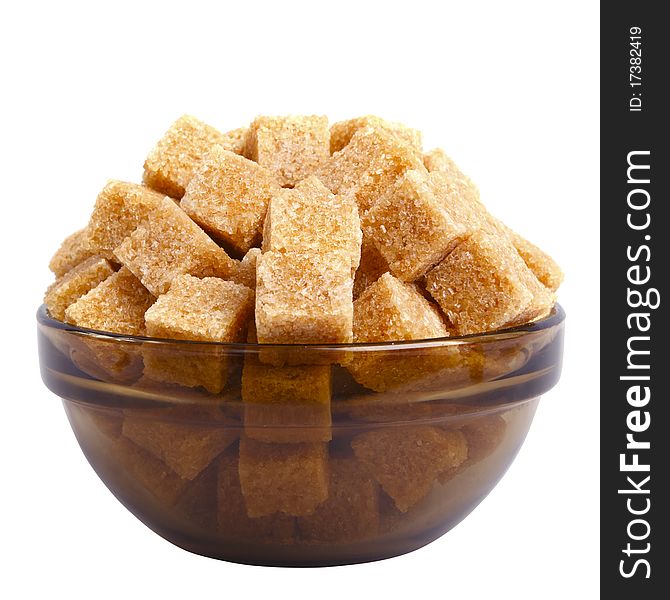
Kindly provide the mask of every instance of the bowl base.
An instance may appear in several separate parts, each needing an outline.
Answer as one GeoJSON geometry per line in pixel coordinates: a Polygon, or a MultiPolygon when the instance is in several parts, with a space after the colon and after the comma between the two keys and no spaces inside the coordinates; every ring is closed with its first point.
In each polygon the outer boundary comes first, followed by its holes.
{"type": "Polygon", "coordinates": [[[332,567],[375,562],[407,554],[419,549],[433,542],[446,532],[446,530],[439,533],[434,532],[413,540],[403,539],[394,544],[378,540],[374,541],[375,550],[360,545],[355,549],[348,545],[323,547],[296,547],[272,545],[247,547],[243,544],[233,546],[228,543],[226,550],[215,550],[210,544],[203,544],[202,540],[188,539],[175,539],[174,535],[157,532],[165,540],[182,549],[194,554],[226,562],[256,566],[302,568],[332,567]]]}

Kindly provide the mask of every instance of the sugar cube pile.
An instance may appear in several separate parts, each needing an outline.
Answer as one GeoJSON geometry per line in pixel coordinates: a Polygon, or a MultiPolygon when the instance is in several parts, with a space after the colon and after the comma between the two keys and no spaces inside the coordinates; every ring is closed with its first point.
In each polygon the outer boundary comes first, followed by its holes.
{"type": "Polygon", "coordinates": [[[549,314],[563,273],[548,255],[488,213],[474,184],[441,148],[423,152],[420,131],[370,115],[330,124],[325,116],[258,116],[250,125],[225,132],[186,114],[175,121],[146,157],[142,184],[110,180],[98,195],[88,225],[67,238],[49,263],[57,278],[44,298],[52,317],[77,325],[116,333],[233,342],[246,335],[247,323],[238,324],[249,312],[259,343],[299,344],[392,341],[484,333],[533,321],[549,314]],[[212,310],[213,294],[229,306],[222,329],[193,327],[194,320],[212,310]],[[206,286],[212,293],[191,295],[189,304],[179,304],[173,284],[183,285],[206,286]],[[249,296],[243,308],[231,299],[228,285],[212,285],[211,278],[244,287],[249,296]],[[154,322],[159,310],[172,327],[158,328],[154,322]],[[371,314],[365,307],[380,301],[389,308],[371,314]],[[427,313],[436,326],[426,327],[427,313]]]}

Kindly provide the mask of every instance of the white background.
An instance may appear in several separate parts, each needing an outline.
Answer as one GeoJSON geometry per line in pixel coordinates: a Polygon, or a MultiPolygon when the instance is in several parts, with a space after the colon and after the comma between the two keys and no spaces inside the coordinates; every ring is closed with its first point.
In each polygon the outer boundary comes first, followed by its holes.
{"type": "Polygon", "coordinates": [[[0,597],[9,598],[258,598],[421,597],[429,594],[447,598],[596,598],[598,555],[598,170],[598,2],[342,2],[190,2],[3,2],[0,15],[2,226],[2,424],[0,436],[2,469],[0,597]],[[144,156],[174,118],[187,111],[225,130],[243,125],[257,114],[326,113],[334,120],[371,112],[424,130],[426,146],[442,145],[479,185],[490,210],[555,256],[568,274],[559,297],[568,314],[564,375],[558,386],[544,397],[525,445],[506,477],[474,513],[442,539],[407,556],[367,565],[305,570],[251,567],[224,563],[185,553],[150,532],[115,500],[91,470],[77,446],[58,399],[42,386],[37,367],[34,313],[50,280],[47,262],[65,235],[85,224],[96,195],[108,177],[139,181],[144,156]]]}

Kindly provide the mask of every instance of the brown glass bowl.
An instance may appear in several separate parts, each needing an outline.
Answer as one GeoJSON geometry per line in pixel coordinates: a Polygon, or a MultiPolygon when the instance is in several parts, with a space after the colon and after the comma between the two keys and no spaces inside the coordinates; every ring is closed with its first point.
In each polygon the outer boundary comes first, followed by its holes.
{"type": "Polygon", "coordinates": [[[532,324],[482,335],[408,342],[319,346],[198,343],[123,336],[77,328],[51,319],[43,306],[37,314],[41,373],[46,386],[61,398],[78,442],[94,470],[117,498],[145,524],[167,540],[192,552],[229,561],[267,565],[314,566],[366,562],[406,553],[435,540],[463,519],[492,489],[513,460],[528,431],[540,396],[560,378],[565,313],[557,305],[548,317],[532,324]]]}

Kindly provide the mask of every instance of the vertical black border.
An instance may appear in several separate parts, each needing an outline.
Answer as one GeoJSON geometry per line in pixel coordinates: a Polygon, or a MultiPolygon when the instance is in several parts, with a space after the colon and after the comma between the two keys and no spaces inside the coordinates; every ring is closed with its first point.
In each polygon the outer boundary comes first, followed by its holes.
{"type": "MultiPolygon", "coordinates": [[[[601,396],[601,597],[641,600],[670,597],[670,533],[668,529],[670,456],[670,422],[668,388],[670,381],[670,343],[666,309],[670,299],[666,282],[670,263],[669,243],[670,229],[661,217],[670,202],[669,178],[670,104],[667,91],[669,84],[670,35],[661,13],[663,2],[639,1],[601,3],[601,396]],[[641,87],[630,86],[630,27],[641,27],[641,87]],[[650,184],[630,184],[627,175],[629,152],[650,150],[649,158],[640,154],[639,163],[648,160],[650,184]],[[626,448],[630,414],[640,409],[639,419],[650,418],[648,430],[634,433],[635,439],[649,441],[650,449],[632,450],[626,448]],[[629,288],[644,293],[650,288],[659,290],[661,302],[657,309],[631,307],[627,296],[629,288]],[[649,370],[628,370],[628,340],[634,335],[648,335],[650,341],[634,342],[651,354],[638,356],[638,363],[649,362],[649,370]],[[627,390],[637,383],[650,388],[650,402],[644,407],[632,407],[627,400],[627,390]],[[636,212],[628,207],[628,193],[643,187],[652,198],[648,209],[636,212]],[[651,329],[643,334],[628,326],[629,314],[639,312],[650,313],[651,329]],[[630,540],[628,526],[637,517],[649,524],[649,536],[643,540],[630,540]],[[622,472],[619,461],[624,452],[629,463],[637,453],[640,463],[650,464],[650,472],[622,472]],[[628,269],[640,265],[642,276],[650,269],[652,279],[645,285],[631,285],[628,269]],[[651,219],[648,229],[634,231],[626,222],[630,212],[639,224],[649,215],[651,219]],[[650,493],[618,493],[632,488],[627,476],[650,493]],[[649,382],[625,381],[619,377],[637,374],[650,376],[649,382]],[[642,111],[630,111],[630,101],[634,96],[642,99],[642,111]],[[643,511],[648,505],[650,510],[642,515],[633,515],[629,510],[643,511]],[[628,542],[639,554],[625,552],[628,542]],[[637,559],[649,561],[649,572],[645,563],[635,564],[637,559]],[[647,244],[652,255],[639,248],[647,244]],[[640,484],[648,474],[651,478],[645,485],[640,484]],[[621,570],[630,574],[634,569],[634,576],[624,577],[621,570]]],[[[646,533],[646,526],[638,521],[630,529],[639,538],[646,533]]],[[[631,173],[643,180],[643,172],[639,170],[631,173]]],[[[645,193],[638,193],[634,198],[642,200],[645,193]]]]}

